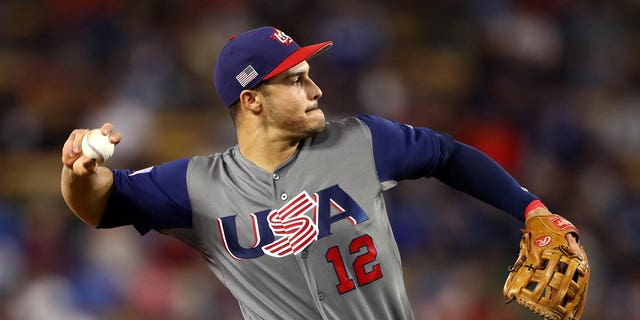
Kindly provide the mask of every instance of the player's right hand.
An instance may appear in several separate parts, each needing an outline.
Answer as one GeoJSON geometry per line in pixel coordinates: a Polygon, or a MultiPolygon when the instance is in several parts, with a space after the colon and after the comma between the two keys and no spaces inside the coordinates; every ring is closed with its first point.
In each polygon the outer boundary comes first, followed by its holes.
{"type": "MultiPolygon", "coordinates": [[[[99,163],[94,159],[88,157],[82,153],[82,139],[84,136],[90,129],[74,129],[71,133],[63,146],[61,159],[64,166],[72,171],[73,175],[78,176],[89,176],[95,173],[99,167],[99,163]]],[[[119,132],[114,132],[114,126],[110,123],[105,123],[99,128],[103,135],[109,135],[109,139],[112,143],[117,144],[121,141],[121,136],[119,132]]]]}

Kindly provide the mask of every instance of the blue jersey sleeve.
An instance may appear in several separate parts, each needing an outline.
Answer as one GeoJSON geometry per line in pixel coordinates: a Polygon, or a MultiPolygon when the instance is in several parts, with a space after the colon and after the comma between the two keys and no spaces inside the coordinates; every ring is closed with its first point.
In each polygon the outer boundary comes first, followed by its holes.
{"type": "Polygon", "coordinates": [[[357,118],[361,120],[369,127],[372,137],[373,150],[377,172],[380,181],[397,181],[432,176],[447,160],[454,148],[454,141],[449,135],[438,133],[428,128],[414,127],[385,119],[380,117],[368,115],[358,115],[357,118]]]}
{"type": "Polygon", "coordinates": [[[523,220],[524,211],[527,205],[538,198],[519,185],[516,180],[494,161],[479,150],[455,140],[449,135],[438,133],[426,128],[416,128],[370,115],[358,115],[359,119],[366,123],[371,132],[375,164],[378,175],[381,182],[393,180],[413,179],[421,177],[433,177],[458,190],[464,192],[511,214],[518,219],[523,220]]]}
{"type": "Polygon", "coordinates": [[[103,228],[111,228],[126,225],[133,225],[142,235],[152,229],[185,228],[192,228],[192,218],[190,202],[187,189],[186,174],[189,159],[181,159],[134,172],[127,170],[113,170],[114,180],[108,204],[98,227],[103,228]]]}

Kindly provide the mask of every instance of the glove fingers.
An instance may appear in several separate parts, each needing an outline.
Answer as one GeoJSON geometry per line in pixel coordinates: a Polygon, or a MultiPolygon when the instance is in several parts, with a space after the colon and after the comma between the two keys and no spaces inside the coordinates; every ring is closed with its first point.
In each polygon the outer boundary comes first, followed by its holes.
{"type": "Polygon", "coordinates": [[[509,268],[509,273],[503,292],[508,301],[515,300],[523,306],[548,319],[567,320],[579,319],[582,313],[586,296],[590,272],[586,254],[583,248],[578,242],[577,236],[578,231],[572,224],[562,217],[555,215],[541,216],[528,219],[520,244],[520,252],[515,264],[509,268]]]}

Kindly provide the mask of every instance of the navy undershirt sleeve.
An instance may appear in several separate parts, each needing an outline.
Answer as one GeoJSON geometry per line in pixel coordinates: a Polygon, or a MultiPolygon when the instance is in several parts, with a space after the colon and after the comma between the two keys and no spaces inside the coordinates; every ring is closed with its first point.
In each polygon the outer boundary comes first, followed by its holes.
{"type": "Polygon", "coordinates": [[[538,198],[533,194],[522,188],[518,182],[493,160],[477,149],[459,142],[455,142],[455,147],[447,162],[446,161],[433,176],[450,186],[473,196],[497,208],[504,210],[520,220],[524,220],[524,213],[527,205],[538,198]]]}
{"type": "Polygon", "coordinates": [[[371,132],[374,157],[377,171],[380,182],[389,181],[398,181],[406,179],[414,179],[422,177],[434,177],[452,187],[509,213],[522,221],[524,212],[527,205],[537,197],[524,189],[501,167],[494,161],[479,150],[455,140],[449,135],[436,132],[427,128],[414,127],[370,115],[359,115],[356,117],[366,123],[371,132]]]}
{"type": "Polygon", "coordinates": [[[181,159],[134,172],[127,170],[113,170],[114,181],[107,207],[98,227],[103,228],[111,228],[126,225],[133,225],[139,233],[144,234],[152,229],[185,228],[192,228],[191,208],[187,189],[186,174],[189,159],[181,159]]]}

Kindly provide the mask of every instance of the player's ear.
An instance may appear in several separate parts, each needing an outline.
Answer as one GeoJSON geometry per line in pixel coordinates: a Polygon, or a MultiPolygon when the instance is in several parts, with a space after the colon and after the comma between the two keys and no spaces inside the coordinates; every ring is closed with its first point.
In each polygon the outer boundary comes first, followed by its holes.
{"type": "Polygon", "coordinates": [[[248,110],[255,114],[259,114],[262,110],[262,106],[261,99],[259,96],[259,92],[255,90],[243,90],[240,94],[240,103],[243,108],[248,110]]]}

